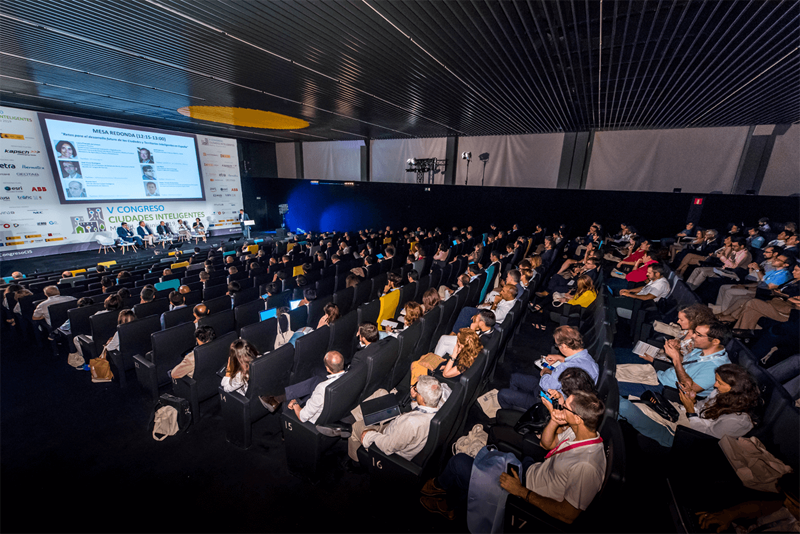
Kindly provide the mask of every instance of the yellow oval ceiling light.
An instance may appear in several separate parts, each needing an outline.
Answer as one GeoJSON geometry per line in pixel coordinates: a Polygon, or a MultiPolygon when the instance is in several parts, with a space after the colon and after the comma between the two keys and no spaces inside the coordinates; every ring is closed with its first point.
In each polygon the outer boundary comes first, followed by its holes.
{"type": "Polygon", "coordinates": [[[245,127],[281,130],[303,129],[309,126],[308,121],[272,112],[247,108],[216,106],[187,106],[177,109],[178,113],[191,118],[213,122],[245,127]]]}

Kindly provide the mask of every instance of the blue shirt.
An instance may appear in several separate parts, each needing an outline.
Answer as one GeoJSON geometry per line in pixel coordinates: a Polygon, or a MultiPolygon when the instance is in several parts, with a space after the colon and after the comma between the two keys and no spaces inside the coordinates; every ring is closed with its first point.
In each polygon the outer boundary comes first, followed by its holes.
{"type": "MultiPolygon", "coordinates": [[[[731,363],[725,349],[709,355],[703,355],[702,349],[695,349],[686,356],[683,361],[683,367],[689,377],[704,390],[697,395],[704,396],[708,396],[713,390],[713,385],[715,381],[715,370],[722,365],[731,363]]],[[[674,367],[663,371],[658,371],[657,374],[659,381],[662,385],[674,387],[677,381],[677,376],[674,367]]]]}
{"type": "Polygon", "coordinates": [[[765,274],[760,285],[765,288],[769,284],[774,284],[779,286],[785,283],[791,279],[792,275],[790,271],[784,268],[773,270],[765,274]]]}
{"type": "Polygon", "coordinates": [[[562,393],[559,377],[566,369],[572,367],[578,367],[584,370],[591,376],[592,380],[596,383],[599,375],[599,369],[597,364],[594,359],[590,356],[587,350],[584,349],[568,357],[550,373],[541,377],[539,383],[541,391],[545,392],[549,389],[554,389],[562,393]]]}

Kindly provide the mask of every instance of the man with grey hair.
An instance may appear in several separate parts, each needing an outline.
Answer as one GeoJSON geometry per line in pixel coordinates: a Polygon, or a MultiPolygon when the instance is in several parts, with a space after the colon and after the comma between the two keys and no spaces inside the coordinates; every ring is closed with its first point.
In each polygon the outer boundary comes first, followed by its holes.
{"type": "Polygon", "coordinates": [[[423,449],[427,441],[431,421],[438,411],[443,392],[443,387],[436,378],[429,376],[420,376],[416,385],[411,387],[411,398],[418,404],[412,411],[401,415],[382,428],[372,427],[364,428],[363,421],[355,423],[353,427],[353,432],[348,442],[348,453],[353,462],[358,462],[357,450],[361,444],[367,449],[374,444],[387,454],[395,454],[410,461],[423,449]]]}
{"type": "Polygon", "coordinates": [[[39,321],[44,320],[49,327],[51,325],[49,310],[49,306],[63,302],[76,300],[76,298],[72,296],[62,296],[57,286],[53,285],[44,288],[43,292],[47,299],[37,305],[32,315],[33,321],[39,321]]]}

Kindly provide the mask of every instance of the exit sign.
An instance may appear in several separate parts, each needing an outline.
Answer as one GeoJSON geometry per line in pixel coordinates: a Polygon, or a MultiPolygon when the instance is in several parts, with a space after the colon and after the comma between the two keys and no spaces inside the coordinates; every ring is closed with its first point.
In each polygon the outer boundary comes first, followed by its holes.
{"type": "Polygon", "coordinates": [[[704,199],[701,197],[696,197],[698,198],[694,198],[693,204],[696,205],[702,205],[704,199]]]}

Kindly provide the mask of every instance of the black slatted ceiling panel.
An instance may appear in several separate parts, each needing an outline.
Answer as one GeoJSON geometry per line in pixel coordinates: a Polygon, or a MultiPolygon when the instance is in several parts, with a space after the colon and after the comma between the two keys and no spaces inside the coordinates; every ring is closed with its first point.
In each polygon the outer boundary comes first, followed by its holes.
{"type": "Polygon", "coordinates": [[[364,139],[515,134],[604,129],[678,128],[793,123],[800,120],[800,3],[792,0],[559,0],[390,0],[255,1],[251,0],[129,0],[125,2],[86,0],[70,4],[66,17],[63,3],[52,0],[4,1],[0,15],[0,102],[4,104],[189,131],[270,141],[364,139]],[[240,106],[280,113],[309,121],[309,128],[293,131],[265,130],[210,123],[185,117],[175,111],[186,105],[240,106]]]}

